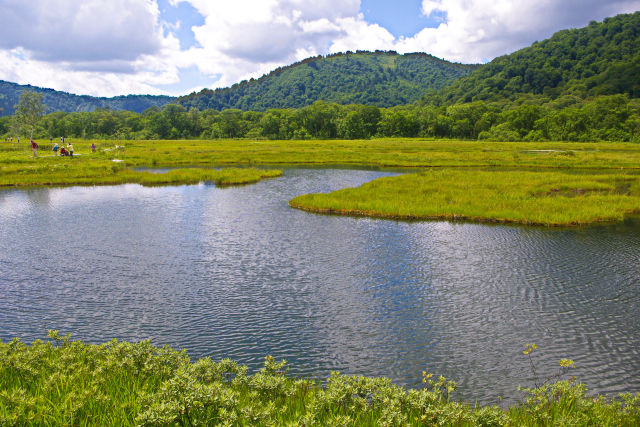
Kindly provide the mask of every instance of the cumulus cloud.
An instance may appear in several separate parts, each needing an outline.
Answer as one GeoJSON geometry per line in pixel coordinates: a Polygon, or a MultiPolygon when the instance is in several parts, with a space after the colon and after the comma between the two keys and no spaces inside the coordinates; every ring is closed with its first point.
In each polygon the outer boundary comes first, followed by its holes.
{"type": "Polygon", "coordinates": [[[108,96],[131,93],[163,93],[155,85],[175,83],[178,78],[177,59],[180,54],[179,42],[171,32],[164,35],[164,24],[160,21],[157,3],[153,0],[111,0],[107,2],[100,0],[31,0],[27,2],[19,0],[3,0],[0,4],[0,56],[3,66],[0,70],[0,79],[69,91],[75,93],[108,96]]]}
{"type": "Polygon", "coordinates": [[[547,38],[560,29],[585,26],[592,20],[598,20],[621,13],[632,12],[640,9],[640,0],[525,0],[516,2],[503,0],[422,0],[422,12],[427,16],[444,16],[444,21],[436,28],[426,28],[412,37],[399,39],[396,44],[398,51],[425,51],[449,60],[465,62],[481,62],[503,54],[509,53],[526,46],[535,41],[547,38]]]}
{"type": "Polygon", "coordinates": [[[434,28],[424,28],[413,36],[396,38],[385,28],[363,18],[360,0],[167,0],[170,8],[186,2],[203,17],[194,24],[164,22],[156,0],[0,0],[0,79],[42,86],[77,93],[107,96],[131,93],[162,93],[161,88],[178,84],[182,70],[198,70],[203,76],[202,81],[217,80],[214,87],[223,87],[251,77],[258,77],[278,67],[315,55],[358,50],[395,50],[399,52],[426,52],[449,60],[463,62],[482,62],[526,46],[561,29],[584,26],[590,21],[640,9],[639,0],[422,0],[421,10],[403,11],[398,5],[399,13],[421,13],[439,24],[434,28]],[[195,42],[187,49],[181,49],[177,31],[193,31],[195,42]]]}
{"type": "Polygon", "coordinates": [[[157,24],[159,14],[156,2],[135,0],[83,0],[79,1],[59,0],[3,0],[0,4],[0,16],[3,16],[0,28],[0,47],[11,49],[19,47],[29,51],[34,59],[53,62],[64,61],[83,61],[134,60],[144,54],[155,54],[160,50],[162,43],[161,31],[157,24]]]}
{"type": "Polygon", "coordinates": [[[207,75],[223,75],[216,85],[225,86],[250,77],[258,77],[278,66],[285,65],[311,56],[345,50],[391,48],[394,38],[387,30],[375,24],[367,23],[359,12],[361,0],[317,0],[313,2],[302,0],[237,0],[233,2],[213,2],[205,0],[174,0],[190,3],[205,19],[204,25],[192,27],[199,47],[190,49],[190,56],[199,59],[194,63],[207,75]]]}

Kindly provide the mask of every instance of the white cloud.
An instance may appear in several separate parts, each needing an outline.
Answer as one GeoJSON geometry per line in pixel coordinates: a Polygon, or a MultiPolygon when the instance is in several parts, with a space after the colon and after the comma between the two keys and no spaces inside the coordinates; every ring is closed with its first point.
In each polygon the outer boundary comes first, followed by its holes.
{"type": "Polygon", "coordinates": [[[210,75],[222,74],[222,78],[217,82],[217,86],[225,86],[250,77],[258,77],[278,66],[286,65],[310,56],[344,50],[391,48],[393,44],[393,36],[386,30],[375,24],[367,23],[359,12],[360,0],[317,0],[313,2],[301,0],[237,0],[233,2],[213,2],[205,0],[177,0],[190,3],[205,19],[204,25],[193,27],[193,31],[200,47],[190,49],[190,56],[199,59],[196,63],[203,72],[210,75]]]}
{"type": "Polygon", "coordinates": [[[20,47],[31,52],[33,58],[45,61],[74,61],[135,60],[140,54],[155,54],[161,47],[161,31],[157,24],[159,11],[155,2],[144,0],[83,0],[79,1],[59,0],[3,0],[0,4],[0,14],[2,22],[0,26],[0,47],[8,49],[20,47]]]}
{"type": "Polygon", "coordinates": [[[399,52],[424,51],[449,60],[465,62],[479,62],[512,52],[528,45],[535,41],[547,38],[560,29],[586,26],[590,20],[598,20],[621,13],[632,12],[640,9],[640,0],[535,0],[513,1],[503,0],[422,0],[422,11],[427,17],[436,13],[445,14],[445,21],[436,28],[426,28],[412,37],[399,39],[396,44],[399,52]]]}
{"type": "Polygon", "coordinates": [[[179,53],[179,41],[171,34],[164,36],[156,2],[151,0],[84,0],[80,1],[58,0],[3,0],[0,4],[0,60],[3,65],[0,71],[0,79],[25,84],[29,84],[84,94],[111,96],[130,93],[163,93],[154,85],[174,83],[179,78],[174,60],[179,53]]]}
{"type": "Polygon", "coordinates": [[[179,82],[179,70],[196,68],[206,76],[219,78],[215,87],[226,86],[251,77],[258,77],[278,67],[312,56],[351,50],[395,50],[399,52],[426,52],[450,60],[464,62],[481,62],[526,46],[564,28],[585,26],[589,21],[640,9],[639,0],[423,0],[421,13],[438,19],[438,28],[426,28],[411,37],[395,38],[388,30],[373,22],[367,22],[360,12],[360,0],[169,0],[169,4],[190,3],[204,18],[204,24],[190,27],[198,44],[182,51],[175,33],[189,24],[179,21],[174,24],[164,23],[156,0],[0,0],[0,79],[69,91],[75,93],[108,96],[131,93],[162,93],[161,87],[179,82]]]}

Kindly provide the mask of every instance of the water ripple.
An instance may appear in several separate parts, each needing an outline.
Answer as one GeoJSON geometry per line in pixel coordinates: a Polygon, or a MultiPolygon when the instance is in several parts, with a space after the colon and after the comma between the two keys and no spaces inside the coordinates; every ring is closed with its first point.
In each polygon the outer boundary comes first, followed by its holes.
{"type": "Polygon", "coordinates": [[[522,351],[525,342],[536,342],[540,349],[535,359],[540,372],[555,373],[558,359],[568,357],[576,360],[575,374],[596,392],[640,391],[639,317],[640,313],[640,225],[636,220],[613,226],[571,230],[440,222],[405,222],[315,215],[287,208],[287,200],[298,194],[328,191],[361,184],[385,173],[369,171],[289,170],[282,177],[245,187],[223,189],[203,185],[148,188],[135,185],[0,191],[0,339],[7,340],[17,335],[27,341],[43,337],[51,327],[92,343],[115,338],[131,340],[151,339],[155,344],[186,348],[192,357],[232,358],[256,370],[268,354],[289,360],[292,374],[323,379],[334,369],[352,374],[387,375],[397,383],[418,387],[422,370],[435,372],[459,381],[460,398],[488,403],[517,396],[516,385],[532,385],[534,380],[522,351]]]}

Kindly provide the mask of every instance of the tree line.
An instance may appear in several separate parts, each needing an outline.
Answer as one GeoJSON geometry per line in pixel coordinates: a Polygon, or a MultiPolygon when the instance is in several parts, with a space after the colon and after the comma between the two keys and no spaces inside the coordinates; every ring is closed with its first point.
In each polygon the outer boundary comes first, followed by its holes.
{"type": "MultiPolygon", "coordinates": [[[[32,126],[35,138],[64,137],[99,139],[209,139],[235,138],[258,139],[363,139],[375,137],[414,137],[509,141],[625,141],[640,142],[640,100],[629,98],[625,95],[607,95],[585,100],[569,94],[553,100],[539,97],[525,97],[508,104],[489,103],[482,101],[442,106],[416,104],[386,108],[357,104],[347,105],[318,101],[306,107],[295,109],[272,109],[262,112],[227,109],[220,111],[210,109],[202,111],[175,104],[149,108],[142,113],[101,109],[91,112],[55,112],[44,115],[32,126]]],[[[29,134],[29,129],[18,116],[0,117],[0,133],[4,138],[29,134]]]]}

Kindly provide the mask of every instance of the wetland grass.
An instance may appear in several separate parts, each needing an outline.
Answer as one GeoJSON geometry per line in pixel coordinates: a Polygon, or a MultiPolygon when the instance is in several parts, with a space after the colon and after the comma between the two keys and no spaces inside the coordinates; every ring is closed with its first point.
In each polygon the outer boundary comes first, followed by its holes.
{"type": "Polygon", "coordinates": [[[603,222],[621,221],[625,214],[640,212],[640,175],[628,173],[575,173],[560,170],[530,171],[454,169],[433,169],[423,172],[376,179],[357,188],[344,189],[325,194],[311,194],[296,197],[289,202],[290,206],[312,212],[400,219],[440,219],[556,226],[572,226],[603,222]]]}
{"type": "MultiPolygon", "coordinates": [[[[190,184],[201,182],[210,182],[220,185],[237,185],[254,183],[266,178],[281,176],[282,172],[278,170],[265,170],[254,168],[225,168],[216,170],[211,168],[178,168],[161,174],[131,169],[125,161],[120,158],[125,150],[123,146],[114,147],[91,154],[88,143],[80,144],[74,143],[75,147],[82,146],[85,150],[77,149],[74,158],[50,155],[47,151],[41,149],[39,158],[26,158],[18,147],[0,147],[0,187],[17,186],[96,185],[109,185],[129,183],[136,183],[144,185],[167,185],[190,184]]],[[[156,166],[153,160],[149,166],[156,166]]]]}
{"type": "MultiPolygon", "coordinates": [[[[100,159],[104,160],[119,159],[129,167],[138,167],[236,165],[266,165],[273,164],[304,165],[342,165],[390,167],[482,167],[521,168],[625,168],[640,169],[640,144],[626,143],[523,143],[409,139],[404,137],[366,140],[297,140],[280,141],[264,140],[255,141],[247,140],[178,140],[122,141],[100,140],[74,141],[75,152],[82,155],[72,160],[100,159]],[[93,141],[98,148],[98,153],[91,153],[90,146],[93,141]]],[[[41,142],[40,158],[33,159],[28,144],[0,143],[0,168],[10,164],[31,164],[35,162],[50,161],[57,162],[71,159],[52,157],[48,142],[41,142]]]]}
{"type": "Polygon", "coordinates": [[[41,143],[40,157],[33,159],[28,144],[0,143],[0,186],[10,186],[139,183],[145,185],[180,184],[209,181],[225,185],[250,183],[266,177],[278,176],[282,172],[251,169],[221,170],[186,168],[160,175],[131,169],[137,167],[165,167],[229,165],[344,165],[382,167],[431,168],[428,172],[375,181],[357,189],[349,189],[327,195],[310,195],[294,198],[290,205],[308,211],[408,219],[454,219],[548,225],[581,225],[596,222],[619,221],[625,214],[640,210],[638,184],[635,174],[640,172],[640,145],[628,143],[516,143],[388,138],[373,140],[238,141],[234,140],[132,141],[74,141],[77,157],[73,159],[51,156],[48,143],[41,143]],[[96,143],[97,153],[90,153],[90,143],[96,143]]]}
{"type": "Polygon", "coordinates": [[[602,425],[631,426],[640,424],[640,395],[622,395],[615,398],[587,396],[584,385],[569,381],[560,381],[521,393],[524,399],[507,409],[491,406],[473,406],[453,400],[455,383],[423,373],[423,388],[407,389],[395,385],[387,378],[352,377],[333,373],[324,387],[313,381],[288,377],[285,363],[266,356],[264,367],[253,375],[247,373],[247,368],[229,360],[214,362],[207,358],[191,362],[186,354],[167,347],[158,348],[145,341],[138,343],[112,341],[99,345],[91,345],[59,336],[56,331],[49,331],[50,341],[36,341],[29,346],[15,339],[7,343],[0,342],[0,425],[111,425],[115,426],[206,425],[252,426],[285,425],[403,426],[411,425],[504,426],[541,425],[602,425]]]}

